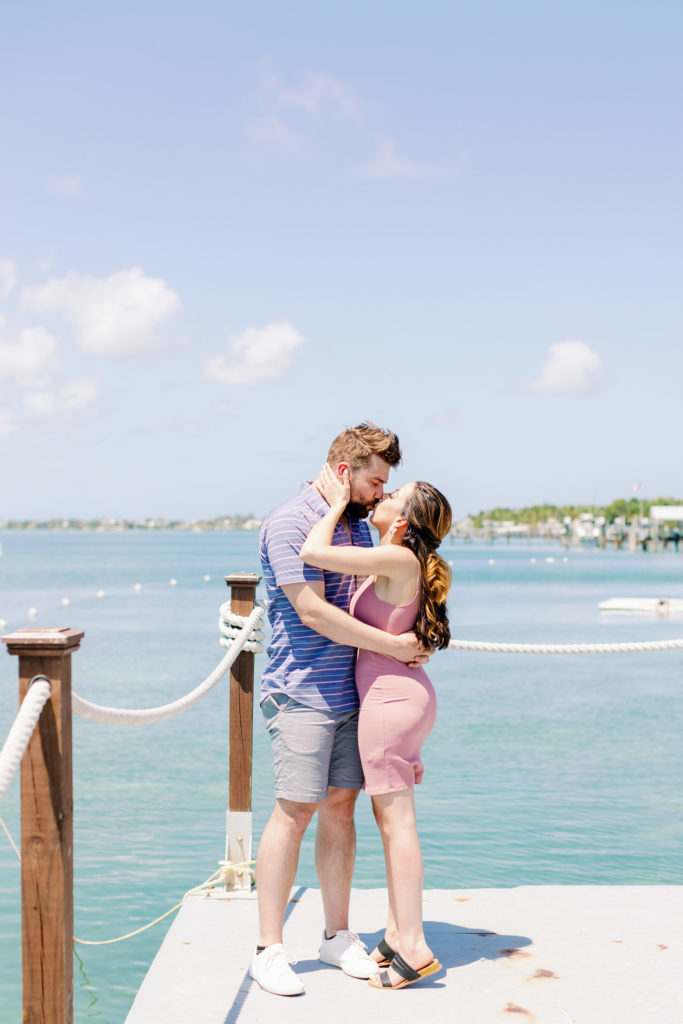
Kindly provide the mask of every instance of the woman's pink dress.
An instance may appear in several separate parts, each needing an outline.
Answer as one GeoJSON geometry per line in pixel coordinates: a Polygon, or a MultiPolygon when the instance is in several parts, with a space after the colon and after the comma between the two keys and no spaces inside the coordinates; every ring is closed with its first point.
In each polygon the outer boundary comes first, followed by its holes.
{"type": "MultiPolygon", "coordinates": [[[[422,744],[432,729],[436,713],[436,696],[432,685],[423,668],[411,668],[393,658],[359,649],[356,667],[356,683],[360,700],[358,738],[365,779],[365,789],[370,794],[384,794],[408,788],[421,783],[424,769],[421,759],[422,744]]],[[[351,601],[350,613],[359,620],[395,635],[410,631],[417,620],[418,595],[407,605],[390,605],[378,598],[375,591],[374,578],[370,577],[358,590],[351,601]]]]}

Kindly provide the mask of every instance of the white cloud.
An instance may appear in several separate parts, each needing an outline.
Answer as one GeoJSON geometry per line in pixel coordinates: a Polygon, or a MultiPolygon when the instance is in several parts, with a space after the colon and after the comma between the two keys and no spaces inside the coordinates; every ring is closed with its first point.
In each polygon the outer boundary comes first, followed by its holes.
{"type": "Polygon", "coordinates": [[[0,439],[8,436],[15,430],[13,417],[11,413],[7,412],[0,412],[0,439]]]}
{"type": "Polygon", "coordinates": [[[97,278],[72,272],[61,278],[51,278],[45,284],[25,289],[22,294],[22,307],[38,312],[56,312],[61,314],[75,327],[81,347],[91,353],[116,356],[138,354],[159,346],[159,340],[153,331],[157,324],[177,310],[180,304],[177,294],[169,288],[163,280],[146,276],[140,267],[116,272],[105,278],[97,278]]]}
{"type": "Polygon", "coordinates": [[[462,152],[454,165],[437,165],[415,160],[399,152],[395,139],[383,138],[378,143],[375,154],[370,161],[353,168],[353,173],[358,176],[381,180],[398,178],[420,180],[454,176],[462,171],[468,160],[468,153],[462,152]]]}
{"type": "Polygon", "coordinates": [[[288,369],[292,362],[296,350],[304,341],[303,337],[290,323],[282,322],[268,325],[261,329],[251,328],[239,335],[230,339],[228,354],[215,356],[205,361],[203,368],[204,376],[209,379],[235,385],[250,384],[279,377],[288,369]]]}
{"type": "Polygon", "coordinates": [[[263,79],[263,89],[278,108],[299,111],[309,116],[316,116],[333,110],[345,116],[351,116],[359,112],[361,105],[359,99],[349,85],[342,80],[330,75],[313,72],[307,74],[298,87],[293,88],[287,87],[275,73],[267,71],[263,79]]]}
{"type": "Polygon", "coordinates": [[[61,176],[54,176],[48,179],[48,184],[51,190],[56,194],[64,198],[81,198],[84,194],[81,178],[75,174],[70,174],[61,176]]]}
{"type": "Polygon", "coordinates": [[[57,391],[30,392],[24,395],[24,405],[27,411],[32,415],[43,418],[76,412],[94,404],[99,396],[99,388],[96,380],[89,379],[74,380],[57,391]]]}
{"type": "Polygon", "coordinates": [[[4,301],[13,289],[16,284],[16,266],[10,259],[4,259],[0,261],[0,301],[4,301]]]}
{"type": "Polygon", "coordinates": [[[43,387],[48,385],[59,371],[59,366],[56,356],[56,339],[46,331],[39,327],[16,330],[8,327],[4,317],[0,317],[0,380],[10,380],[23,387],[43,387]]]}
{"type": "Polygon", "coordinates": [[[333,76],[311,71],[295,86],[286,85],[276,73],[269,69],[264,72],[261,83],[260,110],[247,126],[248,135],[255,142],[269,145],[288,152],[301,154],[307,151],[307,140],[310,136],[314,125],[324,125],[331,120],[346,119],[356,116],[362,109],[361,103],[351,87],[344,81],[333,76]]]}
{"type": "Polygon", "coordinates": [[[584,342],[578,339],[554,344],[550,346],[548,360],[542,368],[538,377],[531,385],[533,389],[546,392],[557,392],[577,394],[586,394],[596,389],[602,372],[602,358],[584,342]]]}

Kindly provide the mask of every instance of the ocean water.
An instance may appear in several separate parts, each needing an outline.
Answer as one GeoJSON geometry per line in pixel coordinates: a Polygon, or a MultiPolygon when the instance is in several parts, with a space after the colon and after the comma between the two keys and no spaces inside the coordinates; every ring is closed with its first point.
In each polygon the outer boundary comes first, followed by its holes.
{"type": "MultiPolygon", "coordinates": [[[[529,884],[683,884],[683,653],[546,657],[447,652],[436,654],[428,667],[440,702],[437,724],[424,750],[425,781],[417,796],[427,887],[459,888],[529,884]]],[[[222,576],[238,570],[258,571],[256,533],[92,533],[0,531],[0,616],[9,631],[29,625],[68,625],[85,631],[82,647],[73,657],[74,690],[90,700],[120,706],[152,706],[178,697],[201,681],[223,656],[217,641],[217,611],[227,592],[222,576]]],[[[159,725],[123,727],[74,720],[75,932],[84,939],[108,938],[128,932],[171,908],[187,889],[209,877],[223,855],[227,782],[227,679],[190,712],[159,725]]],[[[451,622],[457,638],[539,642],[648,640],[683,636],[683,619],[599,613],[598,601],[614,596],[683,596],[683,553],[650,554],[562,548],[539,541],[498,541],[493,545],[444,544],[443,553],[454,565],[451,622]]],[[[75,1019],[121,1024],[170,920],[136,938],[106,948],[77,947],[75,966],[75,1019]]],[[[21,1020],[19,863],[0,831],[0,1021],[21,1020]]],[[[358,801],[356,886],[383,885],[383,861],[367,797],[358,801]]],[[[267,741],[257,712],[254,759],[254,826],[257,839],[272,806],[272,772],[267,741]]],[[[3,742],[17,709],[17,659],[0,652],[0,738],[3,742]]],[[[19,840],[18,777],[0,807],[0,815],[19,840]]],[[[304,842],[297,882],[315,886],[311,833],[304,842]]]]}

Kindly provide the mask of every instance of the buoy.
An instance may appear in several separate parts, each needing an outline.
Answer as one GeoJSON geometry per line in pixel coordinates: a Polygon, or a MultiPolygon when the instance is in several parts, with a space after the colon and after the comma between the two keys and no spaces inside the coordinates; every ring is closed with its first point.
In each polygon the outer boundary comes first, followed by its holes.
{"type": "Polygon", "coordinates": [[[204,580],[204,582],[208,582],[211,580],[211,576],[209,574],[205,574],[203,578],[204,580]]]}
{"type": "Polygon", "coordinates": [[[568,563],[569,559],[567,556],[564,556],[562,560],[563,560],[563,563],[568,563]]]}
{"type": "Polygon", "coordinates": [[[28,610],[28,614],[30,618],[34,618],[37,616],[38,612],[36,608],[31,608],[28,610]]]}
{"type": "Polygon", "coordinates": [[[102,590],[98,590],[97,593],[96,597],[100,599],[103,598],[105,596],[105,592],[102,590]]]}
{"type": "Polygon", "coordinates": [[[449,560],[448,563],[449,566],[453,566],[454,562],[453,560],[449,560]]]}
{"type": "Polygon", "coordinates": [[[70,599],[67,597],[62,597],[61,602],[62,606],[68,606],[70,603],[70,599]]]}
{"type": "Polygon", "coordinates": [[[2,619],[0,619],[0,630],[4,630],[6,628],[7,624],[6,620],[2,619]]]}
{"type": "Polygon", "coordinates": [[[136,583],[134,586],[134,590],[139,593],[141,591],[142,587],[140,583],[136,583]]]}
{"type": "Polygon", "coordinates": [[[536,560],[537,561],[535,557],[533,557],[529,559],[531,564],[536,564],[536,560]]]}
{"type": "Polygon", "coordinates": [[[175,578],[171,578],[170,580],[170,584],[171,586],[175,586],[177,585],[177,581],[175,578]]]}
{"type": "Polygon", "coordinates": [[[493,559],[489,559],[488,562],[489,565],[491,565],[495,564],[495,560],[493,559]]]}
{"type": "Polygon", "coordinates": [[[547,557],[546,557],[545,561],[550,564],[555,562],[555,558],[551,556],[547,557]]]}

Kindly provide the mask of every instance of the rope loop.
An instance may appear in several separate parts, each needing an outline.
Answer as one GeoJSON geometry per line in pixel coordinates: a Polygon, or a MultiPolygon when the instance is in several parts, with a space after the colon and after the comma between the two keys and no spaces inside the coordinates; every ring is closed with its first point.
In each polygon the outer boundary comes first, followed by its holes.
{"type": "MultiPolygon", "coordinates": [[[[231,641],[239,637],[250,619],[231,611],[231,602],[229,599],[221,605],[219,612],[219,630],[221,635],[219,641],[220,645],[227,648],[231,647],[231,641]]],[[[243,650],[255,653],[262,653],[264,649],[262,642],[264,638],[264,632],[260,629],[254,629],[251,634],[251,639],[246,641],[243,650]]],[[[265,609],[265,603],[257,601],[256,606],[265,609]]]]}
{"type": "Polygon", "coordinates": [[[26,694],[0,753],[0,801],[3,799],[26,750],[44,707],[51,695],[51,683],[45,675],[36,675],[31,680],[26,694]]]}

